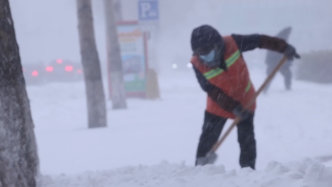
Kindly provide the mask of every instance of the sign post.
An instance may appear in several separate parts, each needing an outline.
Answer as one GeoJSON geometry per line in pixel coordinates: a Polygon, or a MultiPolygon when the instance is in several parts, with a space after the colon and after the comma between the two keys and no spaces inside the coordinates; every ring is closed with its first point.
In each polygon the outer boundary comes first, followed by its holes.
{"type": "MultiPolygon", "coordinates": [[[[119,42],[123,68],[125,92],[127,97],[152,98],[157,98],[159,94],[159,90],[156,78],[147,78],[150,77],[157,77],[151,72],[150,65],[151,67],[150,61],[156,62],[156,59],[152,57],[155,55],[153,47],[156,42],[156,30],[158,26],[159,14],[159,4],[158,0],[137,0],[138,4],[138,21],[121,21],[117,23],[118,38],[119,42]]],[[[109,91],[111,99],[111,83],[109,80],[109,91]]]]}
{"type": "Polygon", "coordinates": [[[160,16],[159,9],[159,1],[157,0],[139,0],[137,1],[138,15],[138,20],[140,28],[145,32],[146,32],[148,45],[148,49],[147,50],[149,51],[148,56],[150,68],[156,70],[158,69],[158,65],[156,55],[156,48],[158,41],[158,29],[160,16]]]}
{"type": "MultiPolygon", "coordinates": [[[[125,91],[127,97],[133,97],[146,98],[146,77],[148,66],[147,49],[146,34],[140,28],[137,21],[131,21],[129,22],[118,22],[117,27],[118,37],[122,62],[123,67],[124,83],[125,91]]],[[[111,91],[111,86],[109,86],[109,93],[113,93],[111,91]]],[[[112,97],[110,94],[110,98],[112,97]]]]}

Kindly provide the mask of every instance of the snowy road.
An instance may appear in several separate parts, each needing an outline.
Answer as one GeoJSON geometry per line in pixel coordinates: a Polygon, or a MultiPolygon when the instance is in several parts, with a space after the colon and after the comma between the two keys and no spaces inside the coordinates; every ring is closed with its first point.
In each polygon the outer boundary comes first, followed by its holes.
{"type": "MultiPolygon", "coordinates": [[[[206,96],[201,90],[192,72],[183,73],[177,72],[167,76],[162,74],[160,81],[162,100],[154,101],[147,101],[135,99],[128,100],[129,110],[112,111],[110,101],[108,105],[108,128],[87,130],[84,83],[62,84],[52,84],[41,87],[34,86],[28,87],[37,137],[42,174],[75,174],[90,170],[108,170],[126,166],[151,165],[159,164],[164,160],[173,163],[179,164],[184,161],[188,167],[193,165],[196,148],[202,124],[206,96]]],[[[322,156],[332,156],[332,128],[331,121],[332,85],[319,85],[310,83],[295,81],[293,92],[284,91],[281,77],[277,75],[268,95],[259,96],[255,122],[255,130],[258,148],[257,169],[262,170],[272,161],[284,163],[322,156]]],[[[227,171],[238,168],[239,147],[235,130],[218,151],[219,156],[218,165],[223,164],[227,171]]],[[[265,78],[263,70],[253,69],[250,74],[257,89],[265,78]]],[[[323,162],[326,166],[332,166],[332,161],[323,162]]]]}

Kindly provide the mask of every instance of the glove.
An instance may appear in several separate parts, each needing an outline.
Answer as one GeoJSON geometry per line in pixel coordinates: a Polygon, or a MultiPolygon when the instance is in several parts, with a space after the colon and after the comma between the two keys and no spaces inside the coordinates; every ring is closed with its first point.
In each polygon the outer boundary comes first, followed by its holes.
{"type": "Polygon", "coordinates": [[[250,116],[251,112],[247,110],[243,109],[244,108],[240,105],[238,105],[234,108],[233,113],[236,117],[238,117],[242,120],[244,120],[248,118],[250,116]]]}
{"type": "Polygon", "coordinates": [[[300,58],[300,55],[297,54],[296,50],[292,45],[288,44],[285,51],[284,50],[284,55],[289,59],[287,60],[293,61],[295,57],[296,58],[300,58]]]}
{"type": "Polygon", "coordinates": [[[203,166],[207,164],[214,164],[214,163],[217,159],[217,154],[213,152],[208,152],[206,156],[204,157],[197,158],[196,163],[196,165],[203,166]]]}

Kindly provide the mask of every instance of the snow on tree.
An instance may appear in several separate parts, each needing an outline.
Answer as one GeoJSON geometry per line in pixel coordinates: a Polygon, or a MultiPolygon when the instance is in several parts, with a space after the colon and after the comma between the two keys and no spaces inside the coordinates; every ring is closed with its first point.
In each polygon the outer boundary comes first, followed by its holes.
{"type": "MultiPolygon", "coordinates": [[[[125,90],[124,86],[123,73],[122,61],[120,52],[120,48],[118,38],[116,26],[116,18],[121,19],[119,15],[122,11],[118,10],[117,17],[115,13],[114,4],[113,0],[104,0],[105,14],[106,26],[107,40],[108,48],[107,55],[110,62],[109,66],[109,70],[111,81],[111,90],[113,109],[122,109],[127,108],[125,90]]],[[[118,1],[118,7],[120,7],[120,1],[118,1]]]]}
{"type": "Polygon", "coordinates": [[[92,9],[91,0],[77,0],[78,25],[80,44],[81,57],[83,66],[85,81],[87,103],[88,117],[88,124],[89,128],[99,127],[103,127],[107,126],[107,121],[106,106],[105,95],[103,86],[102,82],[101,71],[100,63],[96,46],[93,24],[92,9]]]}
{"type": "Polygon", "coordinates": [[[29,101],[26,89],[25,81],[23,75],[19,49],[16,39],[14,25],[8,0],[0,0],[0,187],[36,187],[36,176],[38,172],[39,164],[36,141],[34,131],[34,125],[31,114],[29,101]]]}

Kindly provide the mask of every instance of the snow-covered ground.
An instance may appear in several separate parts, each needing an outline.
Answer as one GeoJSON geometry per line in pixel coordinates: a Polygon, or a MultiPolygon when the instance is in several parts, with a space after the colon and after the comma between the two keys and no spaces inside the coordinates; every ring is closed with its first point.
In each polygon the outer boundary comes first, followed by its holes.
{"type": "MultiPolygon", "coordinates": [[[[31,102],[42,172],[45,186],[55,187],[62,186],[167,186],[278,186],[325,186],[332,186],[332,161],[327,159],[323,162],[320,157],[325,156],[329,158],[332,154],[332,128],[331,121],[332,85],[321,85],[305,82],[295,81],[292,92],[284,91],[283,82],[279,75],[275,79],[269,93],[259,97],[255,121],[255,130],[258,149],[257,166],[257,171],[252,171],[248,169],[240,169],[238,162],[239,152],[236,131],[232,132],[230,136],[218,151],[219,157],[216,166],[198,167],[193,167],[196,148],[203,120],[203,113],[205,106],[206,96],[201,90],[192,72],[176,72],[159,76],[162,100],[148,101],[136,99],[128,99],[128,110],[113,111],[108,101],[108,128],[87,129],[86,108],[84,86],[83,82],[67,84],[56,83],[43,86],[29,86],[28,91],[31,102]]],[[[251,77],[257,89],[265,78],[263,69],[251,69],[251,77]]]]}
{"type": "Polygon", "coordinates": [[[69,176],[63,175],[54,177],[48,176],[44,176],[43,181],[43,186],[48,187],[107,187],[111,186],[122,187],[134,187],[138,186],[155,187],[218,187],[330,187],[332,183],[332,169],[324,166],[311,160],[304,160],[306,161],[289,163],[287,165],[276,162],[271,162],[264,170],[254,171],[248,168],[245,168],[238,171],[234,170],[226,171],[223,165],[215,166],[210,165],[202,167],[187,166],[183,164],[171,164],[164,162],[158,165],[150,166],[126,167],[114,170],[91,172],[85,172],[75,176],[69,176]]]}

